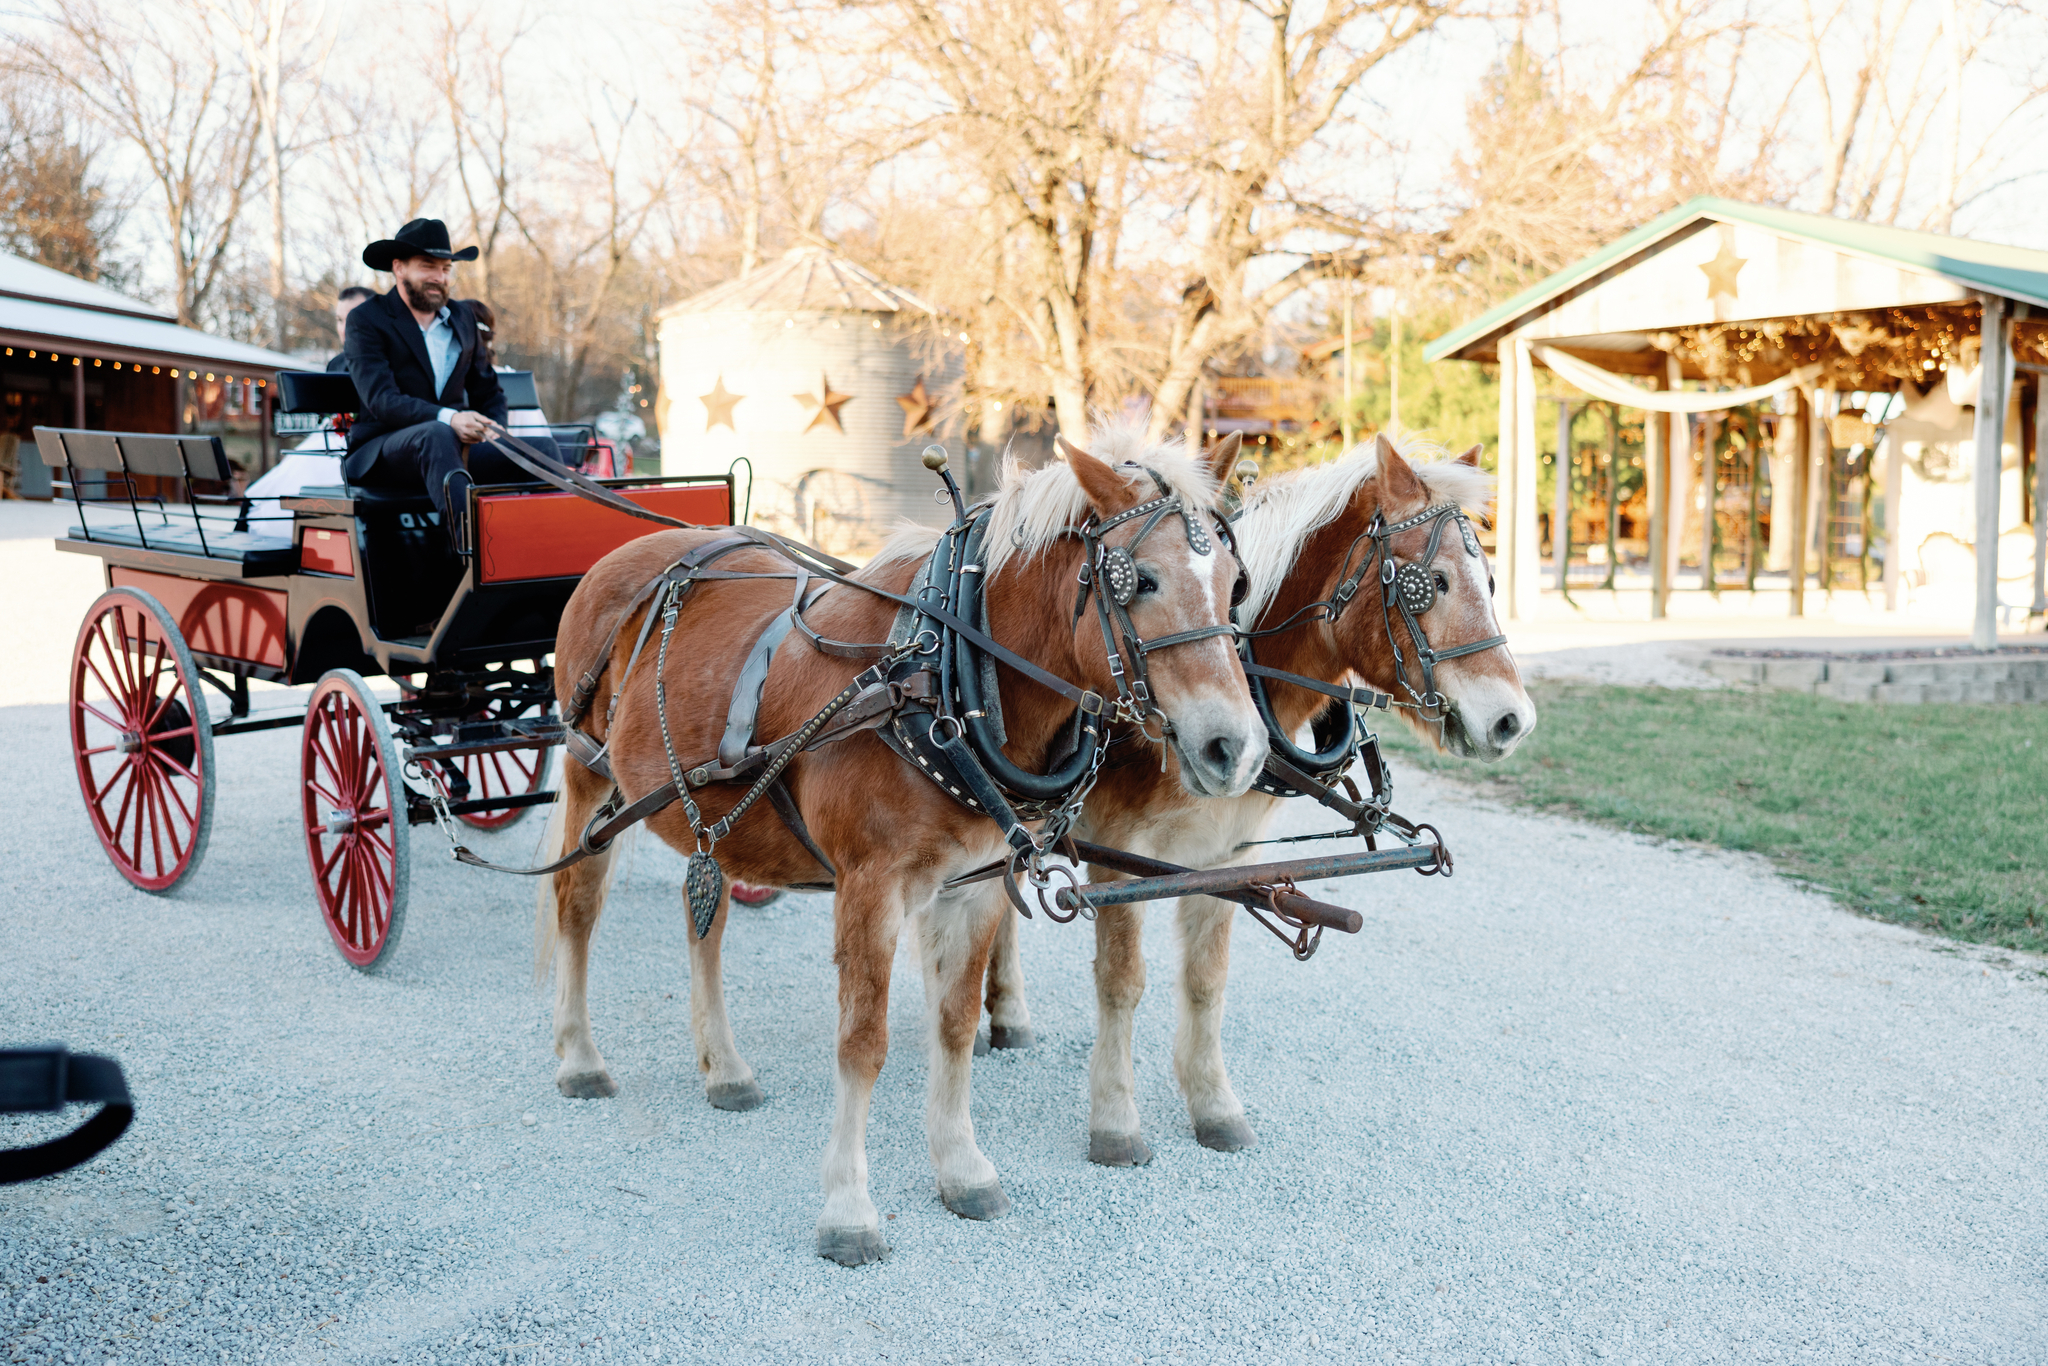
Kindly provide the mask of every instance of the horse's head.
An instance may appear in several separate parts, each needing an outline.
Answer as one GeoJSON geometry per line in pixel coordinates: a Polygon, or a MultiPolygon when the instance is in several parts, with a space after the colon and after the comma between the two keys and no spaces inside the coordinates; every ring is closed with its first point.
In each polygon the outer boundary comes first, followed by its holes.
{"type": "MultiPolygon", "coordinates": [[[[1411,463],[1383,433],[1374,439],[1372,472],[1358,487],[1365,517],[1376,511],[1384,528],[1415,523],[1386,537],[1383,544],[1395,567],[1395,584],[1388,586],[1378,563],[1351,608],[1332,624],[1341,654],[1373,686],[1410,702],[1431,689],[1423,662],[1503,635],[1494,611],[1492,569],[1462,509],[1485,502],[1489,483],[1480,472],[1478,445],[1451,460],[1411,463]],[[1404,594],[1410,611],[1400,610],[1404,594]]],[[[1431,709],[1403,711],[1419,731],[1456,756],[1494,762],[1509,755],[1536,723],[1535,711],[1510,651],[1504,643],[1430,663],[1442,724],[1435,724],[1431,709]]]]}
{"type": "Polygon", "coordinates": [[[1426,737],[1454,754],[1493,762],[1508,755],[1535,724],[1535,711],[1505,644],[1488,644],[1501,634],[1492,606],[1490,569],[1463,510],[1483,508],[1490,501],[1492,480],[1478,468],[1478,447],[1453,460],[1414,461],[1383,435],[1338,460],[1260,484],[1238,526],[1253,579],[1245,622],[1276,634],[1259,647],[1262,663],[1286,653],[1296,668],[1331,679],[1347,673],[1409,705],[1402,712],[1426,737]]]}
{"type": "Polygon", "coordinates": [[[1125,714],[1176,754],[1182,783],[1197,796],[1241,795],[1264,764],[1267,736],[1250,700],[1231,631],[1231,613],[1243,572],[1215,509],[1221,476],[1235,450],[1194,458],[1177,446],[1144,447],[1131,433],[1111,429],[1090,441],[1107,459],[1060,439],[1066,464],[1032,472],[1018,504],[1012,543],[1023,557],[1070,571],[1052,574],[1047,608],[1068,632],[1079,681],[1113,703],[1126,698],[1125,714]],[[1083,547],[1089,547],[1085,587],[1080,579],[1083,547]]]}

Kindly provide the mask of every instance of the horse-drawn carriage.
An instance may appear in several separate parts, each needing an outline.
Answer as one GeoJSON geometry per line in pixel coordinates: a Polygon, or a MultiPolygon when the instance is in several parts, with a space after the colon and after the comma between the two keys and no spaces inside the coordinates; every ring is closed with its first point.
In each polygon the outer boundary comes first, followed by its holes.
{"type": "MultiPolygon", "coordinates": [[[[410,826],[442,820],[491,830],[554,798],[544,787],[550,749],[561,742],[549,662],[560,614],[583,573],[604,554],[648,529],[629,516],[542,485],[478,486],[468,493],[468,542],[456,550],[425,494],[347,486],[303,487],[274,500],[232,495],[228,462],[219,437],[37,428],[37,443],[80,518],[57,548],[103,559],[108,587],[83,620],[70,667],[69,734],[90,822],[115,868],[138,889],[161,893],[179,885],[202,861],[215,811],[215,739],[231,734],[302,725],[300,814],[316,905],[338,949],[352,965],[369,968],[390,951],[404,923],[410,826]],[[314,685],[304,708],[260,709],[261,684],[314,685]],[[397,696],[378,696],[367,679],[391,678],[397,696]]],[[[721,525],[734,519],[731,476],[609,478],[601,481],[634,504],[683,521],[721,525]]],[[[286,431],[356,410],[356,392],[346,374],[282,373],[276,407],[286,431]]],[[[529,375],[504,375],[511,392],[532,392],[529,375]]]]}

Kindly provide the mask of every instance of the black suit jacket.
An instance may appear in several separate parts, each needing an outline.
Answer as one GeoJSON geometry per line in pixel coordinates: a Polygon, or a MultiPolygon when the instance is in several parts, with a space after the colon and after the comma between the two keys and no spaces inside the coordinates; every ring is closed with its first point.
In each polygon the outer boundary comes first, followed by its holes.
{"type": "Polygon", "coordinates": [[[364,302],[349,314],[344,355],[362,405],[349,432],[349,450],[344,460],[344,477],[356,481],[374,462],[385,435],[422,423],[436,421],[441,407],[473,410],[502,424],[507,418],[507,403],[499,381],[480,347],[474,314],[464,301],[450,302],[450,324],[461,351],[444,391],[434,393],[433,373],[422,330],[395,288],[364,302]]]}

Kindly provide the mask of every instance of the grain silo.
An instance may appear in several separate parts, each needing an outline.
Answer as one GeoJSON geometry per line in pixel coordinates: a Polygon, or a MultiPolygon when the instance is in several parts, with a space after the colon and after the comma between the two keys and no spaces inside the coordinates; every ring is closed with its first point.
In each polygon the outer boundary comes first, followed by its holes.
{"type": "Polygon", "coordinates": [[[662,463],[667,474],[723,472],[740,456],[751,462],[754,474],[750,520],[843,554],[871,551],[901,518],[942,525],[950,514],[932,499],[938,481],[918,463],[925,446],[945,444],[963,477],[960,408],[963,346],[925,303],[849,261],[817,248],[799,248],[739,279],[668,307],[659,315],[662,463]]]}

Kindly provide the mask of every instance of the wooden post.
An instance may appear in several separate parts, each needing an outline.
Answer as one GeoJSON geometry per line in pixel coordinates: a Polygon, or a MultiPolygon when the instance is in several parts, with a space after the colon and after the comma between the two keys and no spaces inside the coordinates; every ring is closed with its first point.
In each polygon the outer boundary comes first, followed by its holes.
{"type": "Polygon", "coordinates": [[[1515,501],[1516,532],[1515,613],[1522,620],[1534,619],[1539,603],[1540,547],[1538,533],[1536,488],[1538,471],[1536,429],[1537,399],[1531,343],[1519,337],[1514,344],[1517,368],[1516,391],[1516,446],[1520,457],[1517,463],[1515,501]]]}
{"type": "MultiPolygon", "coordinates": [[[[2048,451],[2048,393],[2038,393],[2035,408],[2035,438],[2033,519],[2034,543],[2033,588],[2030,612],[2037,616],[2048,614],[2048,461],[2044,461],[2043,454],[2048,451]]],[[[2042,375],[2036,374],[2037,389],[2044,384],[2042,375]]]]}
{"type": "Polygon", "coordinates": [[[1557,404],[1556,440],[1552,525],[1552,546],[1558,593],[1569,599],[1568,573],[1571,537],[1570,527],[1571,507],[1572,458],[1571,446],[1573,419],[1572,407],[1568,398],[1558,397],[1557,404]]]}
{"type": "Polygon", "coordinates": [[[1822,466],[1818,504],[1815,516],[1815,535],[1818,566],[1818,587],[1825,593],[1831,594],[1835,574],[1832,550],[1832,533],[1837,502],[1835,449],[1832,420],[1838,410],[1841,395],[1831,388],[1822,390],[1816,427],[1817,445],[1816,452],[1822,466]]]}
{"type": "Polygon", "coordinates": [[[1608,578],[1601,588],[1619,588],[1614,579],[1617,557],[1614,545],[1622,533],[1622,404],[1608,402],[1608,578]]]}
{"type": "MultiPolygon", "coordinates": [[[[1689,509],[1692,480],[1690,415],[1675,413],[1670,415],[1668,432],[1670,456],[1669,463],[1670,493],[1669,504],[1671,524],[1667,538],[1668,578],[1675,584],[1682,553],[1683,519],[1689,509]]],[[[1682,372],[1676,356],[1667,356],[1667,389],[1674,390],[1681,388],[1682,372]]]]}
{"type": "Polygon", "coordinates": [[[1764,423],[1760,414],[1753,407],[1746,416],[1744,424],[1748,454],[1747,477],[1747,520],[1745,532],[1744,559],[1745,589],[1753,594],[1756,589],[1756,578],[1761,559],[1758,546],[1760,531],[1760,482],[1762,470],[1768,466],[1762,457],[1763,446],[1762,435],[1764,423]]]}
{"type": "Polygon", "coordinates": [[[1803,618],[1807,549],[1807,517],[1814,433],[1813,406],[1807,388],[1803,385],[1796,388],[1795,423],[1794,486],[1791,491],[1791,514],[1790,556],[1788,562],[1789,594],[1789,616],[1803,618]]]}
{"type": "Polygon", "coordinates": [[[1722,413],[1702,414],[1700,427],[1701,467],[1701,491],[1703,516],[1701,549],[1702,589],[1718,598],[1716,562],[1719,543],[1717,506],[1720,444],[1725,426],[1722,413]]]}
{"type": "Polygon", "coordinates": [[[276,380],[274,375],[263,387],[258,389],[259,447],[259,473],[267,473],[273,466],[273,431],[272,406],[276,380]]]}
{"type": "Polygon", "coordinates": [[[1972,645],[1981,651],[1997,649],[1997,565],[2000,482],[2006,399],[2007,305],[2002,296],[1984,295],[1982,299],[1980,374],[1974,436],[1973,490],[1975,510],[1976,599],[1972,627],[1972,645]]]}
{"type": "Polygon", "coordinates": [[[87,417],[85,383],[85,369],[82,357],[74,357],[73,374],[73,394],[74,428],[84,430],[87,426],[87,417]]]}
{"type": "Polygon", "coordinates": [[[1498,345],[1498,424],[1496,450],[1496,479],[1494,516],[1495,544],[1495,570],[1500,598],[1509,617],[1514,616],[1515,594],[1515,536],[1516,434],[1518,407],[1516,395],[1517,368],[1512,346],[1504,337],[1498,345]]]}
{"type": "MultiPolygon", "coordinates": [[[[1645,411],[1644,455],[1649,513],[1649,553],[1651,577],[1651,619],[1662,619],[1666,616],[1670,583],[1667,548],[1670,521],[1668,431],[1671,416],[1653,411],[1645,411]]],[[[1662,387],[1661,377],[1651,376],[1652,387],[1662,387]]]]}
{"type": "Polygon", "coordinates": [[[1903,473],[1902,442],[1888,433],[1880,443],[1884,473],[1884,512],[1886,548],[1883,574],[1886,611],[1897,611],[1904,551],[1901,539],[1903,524],[1901,505],[1903,473]]]}

